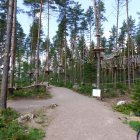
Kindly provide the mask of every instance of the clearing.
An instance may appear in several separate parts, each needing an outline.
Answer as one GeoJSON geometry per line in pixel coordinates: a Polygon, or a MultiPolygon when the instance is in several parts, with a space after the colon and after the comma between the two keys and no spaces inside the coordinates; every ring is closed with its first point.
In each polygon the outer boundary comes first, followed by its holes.
{"type": "Polygon", "coordinates": [[[91,98],[78,94],[75,92],[71,90],[65,88],[55,87],[52,86],[49,90],[53,97],[53,98],[45,100],[32,100],[34,99],[13,100],[8,102],[8,106],[12,107],[18,111],[22,113],[27,113],[44,108],[46,109],[47,116],[49,121],[48,120],[48,124],[47,128],[45,125],[44,129],[46,132],[46,138],[43,139],[46,140],[135,140],[136,138],[136,132],[134,132],[128,125],[121,123],[123,122],[119,119],[121,115],[117,113],[112,111],[112,109],[103,102],[101,102],[93,98],[91,98]],[[59,105],[58,106],[53,108],[53,109],[48,107],[53,104],[59,105]]]}

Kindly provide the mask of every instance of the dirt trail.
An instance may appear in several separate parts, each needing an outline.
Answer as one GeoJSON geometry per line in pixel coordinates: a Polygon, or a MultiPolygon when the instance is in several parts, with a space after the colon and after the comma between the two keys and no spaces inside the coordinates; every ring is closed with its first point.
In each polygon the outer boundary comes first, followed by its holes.
{"type": "Polygon", "coordinates": [[[49,116],[53,118],[46,129],[46,133],[47,137],[43,140],[135,140],[136,138],[136,133],[130,128],[126,125],[122,123],[122,121],[118,119],[119,115],[117,115],[119,114],[114,112],[102,102],[100,102],[95,99],[83,96],[65,88],[53,87],[50,90],[53,96],[53,98],[48,100],[23,100],[14,102],[12,101],[9,102],[9,106],[13,107],[17,110],[21,112],[25,112],[34,110],[44,106],[48,106],[53,103],[59,105],[53,111],[53,113],[49,116]]]}

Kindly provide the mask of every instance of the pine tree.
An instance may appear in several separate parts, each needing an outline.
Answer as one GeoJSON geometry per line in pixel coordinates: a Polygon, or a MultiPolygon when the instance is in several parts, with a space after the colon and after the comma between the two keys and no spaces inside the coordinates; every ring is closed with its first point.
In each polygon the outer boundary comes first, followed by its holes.
{"type": "Polygon", "coordinates": [[[9,67],[10,55],[9,57],[11,46],[11,38],[12,34],[11,36],[12,30],[12,24],[13,10],[13,6],[14,0],[9,0],[8,13],[7,25],[6,40],[6,45],[5,52],[4,61],[3,66],[4,64],[3,71],[2,82],[1,89],[0,104],[0,108],[7,108],[7,100],[8,84],[8,77],[9,67]]]}

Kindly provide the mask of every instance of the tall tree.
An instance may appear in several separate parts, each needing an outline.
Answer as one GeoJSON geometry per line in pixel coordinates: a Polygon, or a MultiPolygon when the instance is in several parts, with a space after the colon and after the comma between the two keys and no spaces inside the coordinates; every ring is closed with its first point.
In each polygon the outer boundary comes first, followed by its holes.
{"type": "Polygon", "coordinates": [[[128,52],[127,51],[128,55],[128,65],[127,63],[128,67],[127,65],[128,71],[128,86],[129,90],[131,87],[131,83],[130,70],[130,29],[129,16],[128,6],[129,4],[128,0],[126,0],[126,6],[127,20],[127,26],[128,40],[128,44],[127,48],[128,52]]]}
{"type": "MultiPolygon", "coordinates": [[[[100,21],[101,15],[101,5],[100,0],[98,0],[98,4],[96,0],[94,0],[94,10],[96,21],[96,30],[97,44],[97,49],[100,50],[100,36],[101,38],[100,34],[101,36],[100,30],[101,32],[101,25],[100,21]]],[[[98,90],[100,87],[100,52],[101,51],[97,52],[96,56],[97,54],[97,86],[96,84],[98,90]]]]}
{"type": "Polygon", "coordinates": [[[95,22],[94,19],[95,21],[94,16],[94,12],[92,7],[90,5],[85,14],[85,15],[88,26],[89,31],[90,45],[91,47],[92,39],[92,31],[94,24],[95,26],[95,22]]]}
{"type": "MultiPolygon", "coordinates": [[[[13,20],[12,35],[11,51],[11,66],[10,81],[10,88],[13,88],[14,82],[14,74],[15,64],[15,60],[16,46],[16,18],[17,4],[17,0],[14,0],[14,5],[13,20]]],[[[12,89],[11,91],[13,91],[12,89]]]]}
{"type": "Polygon", "coordinates": [[[79,36],[78,37],[80,28],[81,27],[80,24],[83,18],[83,14],[84,10],[81,7],[81,3],[80,5],[77,1],[77,3],[75,3],[74,7],[70,7],[69,10],[70,18],[68,19],[69,21],[69,25],[70,29],[69,27],[71,33],[71,37],[70,35],[72,42],[72,46],[73,58],[72,62],[73,60],[73,83],[76,83],[77,81],[77,40],[79,36]]]}
{"type": "Polygon", "coordinates": [[[29,8],[30,6],[30,11],[25,12],[27,13],[31,18],[32,16],[33,22],[30,33],[31,35],[31,66],[32,64],[30,72],[32,73],[32,69],[35,68],[35,60],[36,54],[37,44],[38,28],[39,23],[36,16],[38,12],[39,14],[40,10],[40,6],[39,3],[40,5],[40,0],[24,0],[24,5],[28,6],[29,8]]]}
{"type": "MultiPolygon", "coordinates": [[[[65,52],[64,50],[64,59],[65,57],[64,64],[64,69],[65,77],[64,75],[65,86],[67,83],[67,41],[68,29],[69,19],[68,21],[69,17],[69,8],[71,4],[72,6],[75,2],[72,0],[62,0],[60,1],[56,1],[56,2],[59,6],[59,8],[60,12],[58,21],[59,21],[61,25],[63,24],[63,28],[62,26],[61,30],[63,36],[62,39],[63,37],[62,42],[63,42],[61,48],[62,50],[64,47],[65,52]]],[[[62,59],[61,57],[60,62],[62,59]]],[[[62,63],[61,61],[60,63],[62,63]]]]}
{"type": "Polygon", "coordinates": [[[40,0],[40,11],[39,22],[38,33],[37,46],[37,57],[36,70],[36,84],[38,84],[39,70],[39,56],[40,42],[40,36],[41,28],[41,24],[42,12],[43,2],[44,1],[40,0]]]}
{"type": "Polygon", "coordinates": [[[8,9],[7,23],[7,27],[6,40],[6,45],[5,52],[4,61],[3,66],[4,64],[3,71],[2,81],[1,90],[0,104],[0,108],[6,108],[7,106],[7,100],[8,84],[8,77],[9,67],[10,55],[9,57],[11,46],[11,37],[12,27],[13,11],[13,6],[14,0],[9,0],[8,9]]]}
{"type": "Polygon", "coordinates": [[[109,39],[109,44],[108,53],[113,53],[114,50],[115,52],[115,45],[116,41],[115,43],[116,39],[116,26],[112,25],[114,26],[111,28],[109,39]]]}

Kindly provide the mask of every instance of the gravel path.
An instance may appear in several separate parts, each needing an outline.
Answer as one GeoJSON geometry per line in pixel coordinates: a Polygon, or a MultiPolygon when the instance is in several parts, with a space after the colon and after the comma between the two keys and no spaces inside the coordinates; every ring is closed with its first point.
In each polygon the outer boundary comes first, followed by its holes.
{"type": "Polygon", "coordinates": [[[19,112],[36,109],[42,106],[48,106],[53,103],[59,105],[54,110],[55,113],[51,113],[53,114],[52,118],[53,118],[49,124],[49,125],[46,130],[46,133],[47,137],[43,140],[134,140],[136,139],[136,135],[134,131],[126,125],[122,123],[122,121],[118,119],[119,115],[117,115],[119,114],[114,112],[102,102],[98,101],[95,99],[83,96],[65,88],[53,87],[50,90],[53,96],[53,98],[48,100],[32,101],[25,100],[14,102],[13,101],[9,102],[9,106],[16,108],[16,110],[21,111],[19,112]]]}

